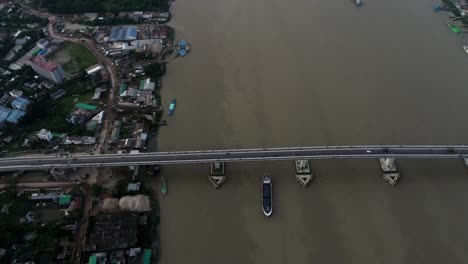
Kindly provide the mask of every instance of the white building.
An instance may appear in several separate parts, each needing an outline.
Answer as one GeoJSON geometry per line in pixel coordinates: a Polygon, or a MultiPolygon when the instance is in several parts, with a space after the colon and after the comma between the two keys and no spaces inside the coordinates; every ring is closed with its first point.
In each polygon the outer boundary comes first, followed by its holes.
{"type": "Polygon", "coordinates": [[[51,132],[52,131],[49,131],[45,129],[41,129],[37,134],[37,135],[40,139],[49,141],[50,142],[52,140],[53,136],[51,132]]]}
{"type": "Polygon", "coordinates": [[[36,42],[36,45],[38,48],[45,49],[48,47],[49,43],[49,41],[47,39],[44,38],[40,39],[40,40],[36,42]]]}

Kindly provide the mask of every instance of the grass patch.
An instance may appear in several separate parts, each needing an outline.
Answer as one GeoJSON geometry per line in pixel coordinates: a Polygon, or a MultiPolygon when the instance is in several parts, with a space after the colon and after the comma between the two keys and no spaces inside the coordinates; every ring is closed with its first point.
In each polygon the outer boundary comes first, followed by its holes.
{"type": "Polygon", "coordinates": [[[74,43],[67,43],[66,45],[51,57],[51,59],[56,61],[62,64],[63,68],[67,73],[71,74],[75,74],[80,72],[96,64],[97,61],[93,54],[85,47],[81,45],[74,43]]]}

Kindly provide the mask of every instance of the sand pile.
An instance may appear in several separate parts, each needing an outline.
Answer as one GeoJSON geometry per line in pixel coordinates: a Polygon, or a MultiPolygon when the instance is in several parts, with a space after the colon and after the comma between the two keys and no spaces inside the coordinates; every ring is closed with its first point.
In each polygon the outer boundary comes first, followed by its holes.
{"type": "Polygon", "coordinates": [[[138,212],[149,211],[150,209],[150,204],[149,197],[144,195],[136,195],[134,196],[125,196],[120,199],[119,204],[120,208],[123,210],[134,211],[138,212]]]}

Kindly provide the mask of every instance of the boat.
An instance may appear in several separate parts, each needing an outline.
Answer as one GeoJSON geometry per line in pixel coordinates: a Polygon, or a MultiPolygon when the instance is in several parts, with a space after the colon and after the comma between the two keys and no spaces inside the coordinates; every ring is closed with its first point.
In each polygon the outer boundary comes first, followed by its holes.
{"type": "Polygon", "coordinates": [[[362,2],[361,0],[352,0],[355,5],[357,6],[361,6],[362,2]]]}
{"type": "Polygon", "coordinates": [[[170,116],[174,113],[176,105],[176,99],[173,99],[170,104],[168,111],[169,116],[170,116]]]}
{"type": "Polygon", "coordinates": [[[188,49],[187,51],[187,44],[185,40],[181,40],[179,44],[179,54],[182,58],[183,57],[187,54],[188,49]]]}
{"type": "Polygon", "coordinates": [[[167,181],[165,177],[163,176],[161,179],[161,193],[164,195],[166,195],[168,190],[167,189],[167,181]]]}
{"type": "Polygon", "coordinates": [[[273,200],[272,193],[272,183],[271,176],[267,174],[264,174],[262,178],[262,196],[263,194],[262,201],[262,209],[265,216],[270,216],[272,213],[272,198],[273,200]]]}
{"type": "Polygon", "coordinates": [[[447,24],[448,26],[452,31],[453,32],[460,36],[463,36],[463,33],[459,27],[450,23],[449,21],[447,24]]]}
{"type": "Polygon", "coordinates": [[[468,55],[468,46],[463,46],[463,48],[468,55]]]}

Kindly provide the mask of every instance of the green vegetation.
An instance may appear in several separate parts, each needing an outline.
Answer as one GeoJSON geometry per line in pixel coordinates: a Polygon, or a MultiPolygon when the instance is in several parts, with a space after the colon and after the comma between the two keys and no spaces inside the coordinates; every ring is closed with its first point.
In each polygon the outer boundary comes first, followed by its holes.
{"type": "Polygon", "coordinates": [[[66,121],[66,119],[70,112],[74,109],[77,102],[87,103],[91,103],[91,99],[94,93],[94,90],[88,90],[81,81],[78,79],[62,84],[60,88],[66,89],[66,96],[60,99],[55,101],[48,98],[36,101],[31,107],[30,114],[26,115],[20,122],[20,126],[27,132],[37,131],[43,128],[46,128],[57,133],[65,133],[70,131],[75,127],[66,121]]]}
{"type": "Polygon", "coordinates": [[[166,11],[169,9],[168,0],[98,0],[41,0],[41,6],[47,8],[51,13],[69,14],[74,13],[97,12],[110,12],[135,11],[166,11]]]}
{"type": "Polygon", "coordinates": [[[73,43],[67,43],[63,48],[53,55],[51,59],[56,61],[62,64],[63,68],[67,73],[74,74],[78,73],[96,64],[97,61],[93,54],[85,47],[81,45],[73,43]]]}
{"type": "Polygon", "coordinates": [[[95,183],[94,183],[91,188],[91,190],[93,194],[93,196],[97,197],[97,196],[101,195],[104,191],[104,188],[102,186],[95,183]]]}

